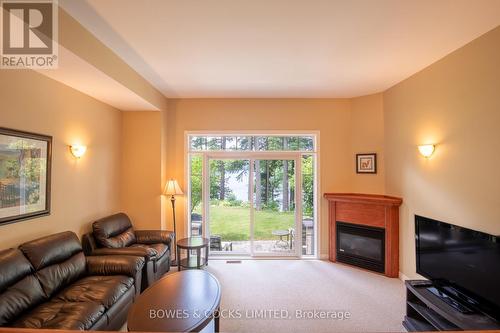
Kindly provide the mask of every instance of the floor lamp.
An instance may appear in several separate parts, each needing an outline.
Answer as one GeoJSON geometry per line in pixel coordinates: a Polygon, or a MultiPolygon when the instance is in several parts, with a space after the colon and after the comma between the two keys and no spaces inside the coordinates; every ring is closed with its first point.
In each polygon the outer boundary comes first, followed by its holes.
{"type": "Polygon", "coordinates": [[[164,194],[168,196],[169,195],[171,196],[170,200],[171,200],[173,215],[174,238],[173,239],[172,245],[174,249],[175,256],[172,262],[173,265],[177,265],[178,256],[176,242],[177,235],[176,228],[175,200],[176,200],[175,196],[179,195],[183,195],[183,192],[179,185],[177,181],[173,179],[172,179],[167,182],[167,183],[165,187],[164,194]]]}

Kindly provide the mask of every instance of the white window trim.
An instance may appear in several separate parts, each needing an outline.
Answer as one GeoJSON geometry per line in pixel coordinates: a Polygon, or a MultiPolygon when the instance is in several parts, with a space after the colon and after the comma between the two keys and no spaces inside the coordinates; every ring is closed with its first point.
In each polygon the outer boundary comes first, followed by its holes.
{"type": "MultiPolygon", "coordinates": [[[[251,158],[269,158],[274,155],[284,156],[290,154],[295,156],[310,155],[315,155],[315,160],[314,171],[315,175],[314,180],[314,195],[315,199],[314,216],[314,251],[313,255],[303,255],[299,254],[298,258],[305,259],[320,259],[321,241],[321,201],[319,195],[321,192],[320,153],[320,131],[314,130],[216,130],[209,131],[195,130],[188,130],[184,132],[184,142],[185,174],[184,185],[187,190],[187,196],[184,222],[188,237],[191,237],[190,218],[191,192],[190,183],[190,155],[202,154],[203,160],[202,177],[204,185],[205,181],[209,156],[224,156],[224,158],[251,158]],[[203,136],[310,136],[314,137],[314,151],[223,151],[199,151],[191,150],[189,136],[203,136]]],[[[202,224],[205,225],[205,219],[208,213],[207,200],[209,196],[205,185],[203,186],[202,197],[203,209],[202,224]]],[[[275,258],[286,259],[291,257],[283,256],[264,255],[266,256],[244,256],[243,259],[268,259],[275,258]]],[[[241,256],[241,254],[227,254],[228,257],[235,257],[241,256]]],[[[216,258],[223,259],[222,255],[216,258]]]]}

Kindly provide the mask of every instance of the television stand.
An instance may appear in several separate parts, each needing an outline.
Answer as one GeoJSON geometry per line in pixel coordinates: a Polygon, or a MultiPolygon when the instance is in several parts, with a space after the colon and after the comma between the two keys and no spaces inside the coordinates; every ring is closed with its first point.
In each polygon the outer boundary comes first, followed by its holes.
{"type": "Polygon", "coordinates": [[[443,301],[458,311],[465,314],[470,314],[475,312],[475,311],[455,300],[454,299],[443,292],[439,290],[435,287],[429,287],[428,290],[429,291],[438,297],[443,301]]]}
{"type": "Polygon", "coordinates": [[[500,329],[500,323],[485,315],[479,312],[470,312],[464,313],[456,309],[431,291],[432,287],[432,283],[427,281],[419,280],[409,280],[405,282],[407,291],[406,300],[406,315],[403,321],[403,326],[410,332],[439,331],[479,330],[496,330],[500,329]]]}

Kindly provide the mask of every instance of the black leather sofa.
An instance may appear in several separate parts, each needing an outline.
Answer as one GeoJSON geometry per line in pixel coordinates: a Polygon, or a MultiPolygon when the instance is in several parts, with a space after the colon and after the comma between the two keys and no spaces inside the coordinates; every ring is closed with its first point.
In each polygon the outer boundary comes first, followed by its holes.
{"type": "Polygon", "coordinates": [[[144,265],[143,257],[120,256],[85,257],[78,237],[73,232],[63,232],[22,244],[19,248],[0,251],[0,326],[32,328],[82,330],[119,330],[125,322],[128,310],[140,290],[142,269],[144,265]]]}
{"type": "Polygon", "coordinates": [[[127,215],[123,213],[119,213],[101,219],[94,222],[92,226],[93,232],[84,235],[82,239],[83,247],[86,255],[92,256],[109,255],[127,255],[140,256],[145,259],[145,266],[143,271],[142,290],[144,290],[170,270],[171,245],[173,236],[173,232],[160,230],[134,230],[131,221],[127,215]]]}

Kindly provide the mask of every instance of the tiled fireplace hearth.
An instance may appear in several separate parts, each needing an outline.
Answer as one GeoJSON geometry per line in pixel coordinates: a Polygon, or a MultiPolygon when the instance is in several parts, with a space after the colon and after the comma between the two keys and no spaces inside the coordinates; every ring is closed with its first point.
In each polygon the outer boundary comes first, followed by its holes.
{"type": "Polygon", "coordinates": [[[399,273],[399,207],[402,202],[401,198],[379,195],[332,193],[327,193],[323,196],[329,201],[329,259],[334,262],[342,262],[384,274],[389,277],[398,277],[399,273]]]}

